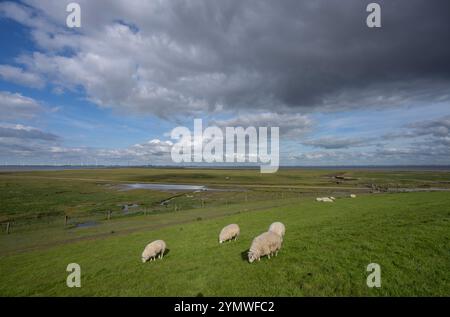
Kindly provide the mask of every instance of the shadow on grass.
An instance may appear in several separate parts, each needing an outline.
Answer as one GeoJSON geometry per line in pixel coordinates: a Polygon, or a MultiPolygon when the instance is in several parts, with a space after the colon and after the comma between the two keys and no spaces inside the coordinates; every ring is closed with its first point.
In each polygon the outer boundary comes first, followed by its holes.
{"type": "Polygon", "coordinates": [[[241,253],[241,258],[242,260],[247,262],[248,260],[248,255],[249,249],[246,250],[242,252],[241,253]]]}

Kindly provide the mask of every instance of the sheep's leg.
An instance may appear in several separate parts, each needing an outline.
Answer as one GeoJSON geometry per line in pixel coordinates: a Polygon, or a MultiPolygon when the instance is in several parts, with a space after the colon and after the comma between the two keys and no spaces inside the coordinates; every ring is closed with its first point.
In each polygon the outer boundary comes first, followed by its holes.
{"type": "Polygon", "coordinates": [[[278,249],[275,253],[275,255],[276,257],[278,253],[278,249]]]}

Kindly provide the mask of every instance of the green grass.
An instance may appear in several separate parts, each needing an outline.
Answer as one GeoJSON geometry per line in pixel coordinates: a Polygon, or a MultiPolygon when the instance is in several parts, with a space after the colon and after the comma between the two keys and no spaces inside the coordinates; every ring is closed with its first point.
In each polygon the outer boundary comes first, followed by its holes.
{"type": "Polygon", "coordinates": [[[136,202],[145,207],[149,207],[162,200],[172,196],[168,193],[153,191],[151,192],[142,190],[124,191],[120,191],[112,184],[84,181],[78,181],[54,179],[18,178],[7,175],[2,175],[0,178],[0,215],[16,218],[31,216],[41,217],[46,216],[79,213],[89,213],[104,212],[109,209],[115,211],[119,211],[124,203],[132,203],[136,202]]]}
{"type": "Polygon", "coordinates": [[[34,177],[43,177],[55,179],[60,178],[85,179],[102,182],[149,182],[199,184],[240,185],[263,185],[308,186],[336,186],[336,180],[332,177],[337,175],[349,177],[355,179],[341,182],[342,187],[355,185],[365,186],[375,182],[379,184],[392,184],[408,186],[426,186],[433,185],[450,187],[450,171],[444,171],[365,170],[317,170],[296,168],[296,169],[281,169],[275,174],[261,174],[258,169],[185,169],[151,168],[118,168],[116,169],[91,169],[52,171],[13,172],[1,172],[0,177],[9,176],[29,178],[34,177]]]}
{"type": "MultiPolygon", "coordinates": [[[[187,223],[175,224],[149,229],[143,229],[127,234],[96,238],[25,252],[0,255],[0,296],[216,296],[398,296],[402,295],[423,296],[450,296],[450,195],[446,193],[410,193],[405,194],[383,194],[359,196],[355,199],[340,199],[334,204],[315,203],[312,198],[281,200],[278,207],[271,207],[265,200],[251,203],[260,209],[208,219],[198,221],[193,219],[201,209],[188,211],[187,223]],[[283,247],[278,257],[252,264],[245,261],[245,254],[253,237],[267,229],[272,221],[284,221],[287,229],[283,247]],[[170,250],[164,260],[145,264],[140,263],[140,253],[147,242],[155,239],[165,239],[170,250]],[[222,226],[234,222],[241,226],[241,236],[238,241],[219,245],[216,239],[222,226]],[[66,265],[72,262],[80,263],[82,271],[82,288],[71,289],[66,286],[66,265]],[[381,289],[369,289],[366,285],[366,267],[371,261],[381,265],[382,285],[381,289]]],[[[150,225],[154,219],[178,214],[171,213],[115,220],[118,226],[125,220],[150,225]]],[[[87,233],[94,232],[100,228],[76,229],[87,233]]],[[[27,232],[29,240],[40,230],[27,232]]],[[[222,207],[225,211],[242,206],[241,205],[222,207]]]]}
{"type": "Polygon", "coordinates": [[[282,169],[274,174],[261,174],[257,169],[177,169],[123,168],[117,169],[46,171],[20,172],[0,172],[0,222],[13,220],[17,223],[27,220],[47,220],[52,216],[61,219],[64,214],[74,217],[97,215],[96,219],[104,217],[106,211],[110,210],[120,215],[121,205],[137,203],[142,211],[166,211],[158,205],[160,201],[172,197],[174,193],[143,190],[118,191],[118,185],[133,182],[192,184],[198,184],[235,190],[235,192],[213,192],[198,194],[194,197],[180,196],[170,202],[168,209],[189,209],[202,207],[201,201],[211,206],[218,206],[232,202],[239,203],[250,200],[254,201],[296,197],[303,194],[315,194],[320,193],[338,195],[350,191],[367,192],[371,190],[371,185],[394,188],[402,187],[419,188],[437,187],[450,189],[450,171],[378,171],[360,170],[342,171],[295,169],[282,169]],[[338,180],[333,177],[337,175],[347,177],[347,180],[338,180]]]}

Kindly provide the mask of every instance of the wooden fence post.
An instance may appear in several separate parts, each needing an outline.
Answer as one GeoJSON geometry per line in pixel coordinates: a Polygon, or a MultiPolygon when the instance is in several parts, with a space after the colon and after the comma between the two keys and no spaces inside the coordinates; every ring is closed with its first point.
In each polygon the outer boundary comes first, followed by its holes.
{"type": "Polygon", "coordinates": [[[68,221],[68,217],[69,216],[65,215],[64,220],[64,226],[67,226],[68,221]]]}
{"type": "Polygon", "coordinates": [[[107,216],[108,214],[107,219],[110,220],[111,218],[111,212],[112,211],[108,210],[108,212],[107,216]]]}
{"type": "Polygon", "coordinates": [[[10,222],[7,222],[6,227],[6,233],[9,234],[10,232],[10,222]]]}

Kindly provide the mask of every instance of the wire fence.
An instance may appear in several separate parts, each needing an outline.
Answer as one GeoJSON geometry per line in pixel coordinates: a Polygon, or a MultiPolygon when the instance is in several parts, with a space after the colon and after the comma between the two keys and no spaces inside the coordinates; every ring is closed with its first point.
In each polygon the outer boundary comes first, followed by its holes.
{"type": "Polygon", "coordinates": [[[29,212],[30,216],[20,216],[16,217],[12,216],[8,219],[3,219],[0,223],[2,233],[10,234],[29,230],[44,229],[50,227],[61,227],[66,229],[94,227],[110,220],[133,216],[152,215],[156,214],[209,207],[229,206],[246,202],[279,200],[297,198],[310,195],[311,193],[297,191],[293,189],[287,189],[282,191],[264,190],[245,191],[235,192],[230,191],[225,196],[223,192],[217,197],[210,193],[210,196],[196,196],[188,193],[174,196],[150,206],[143,206],[133,203],[123,205],[121,209],[116,209],[96,210],[84,212],[75,212],[53,211],[44,213],[40,212],[29,212]]]}

